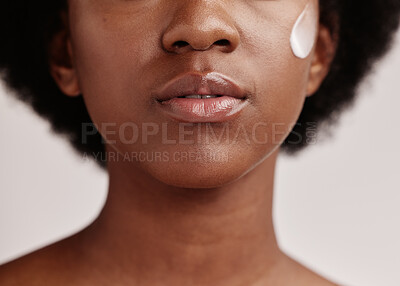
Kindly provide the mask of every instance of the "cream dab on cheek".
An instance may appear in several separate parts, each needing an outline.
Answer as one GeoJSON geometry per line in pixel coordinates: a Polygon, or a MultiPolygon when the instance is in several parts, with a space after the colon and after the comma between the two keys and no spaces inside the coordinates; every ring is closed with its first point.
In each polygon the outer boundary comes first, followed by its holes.
{"type": "Polygon", "coordinates": [[[295,56],[302,59],[307,58],[311,52],[313,47],[315,43],[318,26],[318,13],[316,7],[312,3],[308,3],[303,11],[300,15],[295,23],[291,33],[290,42],[292,50],[295,56]]]}

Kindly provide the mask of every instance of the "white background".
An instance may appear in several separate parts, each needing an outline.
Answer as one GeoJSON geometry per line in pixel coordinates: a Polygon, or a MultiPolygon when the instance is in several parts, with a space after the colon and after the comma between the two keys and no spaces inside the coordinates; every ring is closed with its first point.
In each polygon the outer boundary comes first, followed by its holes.
{"type": "MultiPolygon", "coordinates": [[[[281,248],[292,257],[324,276],[343,285],[382,286],[400,285],[400,167],[399,134],[400,112],[400,87],[399,83],[400,65],[400,32],[395,46],[387,57],[376,66],[375,73],[364,82],[358,100],[353,108],[342,114],[339,125],[332,130],[332,136],[305,150],[297,157],[279,157],[277,167],[274,210],[275,227],[281,248]]],[[[18,102],[1,88],[0,96],[0,264],[61,239],[85,227],[96,218],[105,201],[108,183],[106,173],[97,168],[94,163],[84,162],[61,137],[51,134],[49,124],[36,116],[28,107],[18,102]]]]}

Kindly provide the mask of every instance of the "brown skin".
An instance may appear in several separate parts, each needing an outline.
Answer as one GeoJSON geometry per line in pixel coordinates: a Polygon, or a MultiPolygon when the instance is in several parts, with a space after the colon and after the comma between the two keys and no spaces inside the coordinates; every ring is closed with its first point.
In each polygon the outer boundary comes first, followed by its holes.
{"type": "MultiPolygon", "coordinates": [[[[270,123],[252,133],[241,132],[232,145],[217,139],[207,143],[202,139],[190,144],[165,144],[161,132],[148,138],[148,142],[138,141],[134,144],[126,144],[116,135],[109,136],[105,129],[98,128],[107,142],[107,151],[122,154],[134,152],[163,152],[169,154],[189,152],[224,154],[229,157],[226,161],[207,160],[203,157],[198,160],[134,161],[110,160],[108,166],[110,180],[107,204],[98,219],[87,229],[67,239],[0,267],[0,285],[244,285],[248,286],[281,285],[335,285],[300,265],[280,251],[275,236],[272,217],[272,203],[275,167],[281,144],[300,114],[306,96],[310,96],[317,90],[327,73],[335,50],[335,42],[325,27],[320,26],[317,43],[311,55],[306,59],[297,59],[290,50],[289,37],[294,23],[308,1],[318,6],[318,0],[258,1],[175,1],[69,0],[69,17],[65,17],[66,29],[58,34],[51,46],[51,71],[61,90],[68,96],[77,96],[82,93],[92,120],[99,126],[106,122],[116,123],[113,130],[117,130],[124,122],[168,124],[168,140],[179,140],[179,123],[156,111],[152,91],[177,75],[190,71],[203,72],[217,71],[231,77],[249,92],[249,103],[237,118],[228,123],[228,135],[245,126],[248,130],[257,123],[270,123]],[[263,145],[253,138],[271,138],[263,145]],[[177,41],[186,41],[187,45],[178,47],[173,45],[177,41]],[[223,39],[227,40],[219,45],[214,43],[223,39]]],[[[213,124],[213,130],[217,137],[225,132],[220,124],[213,124]]],[[[195,136],[207,134],[207,129],[189,128],[195,136]]]]}

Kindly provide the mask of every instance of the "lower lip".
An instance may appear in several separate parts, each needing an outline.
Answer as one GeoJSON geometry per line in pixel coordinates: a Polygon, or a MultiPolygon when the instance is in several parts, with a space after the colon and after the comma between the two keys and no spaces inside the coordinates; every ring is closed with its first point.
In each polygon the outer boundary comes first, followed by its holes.
{"type": "Polygon", "coordinates": [[[207,122],[207,123],[228,121],[236,117],[241,110],[247,105],[248,101],[243,99],[240,99],[228,96],[222,96],[220,97],[203,99],[183,98],[175,98],[160,102],[159,106],[165,113],[174,119],[182,122],[199,123],[207,122]]]}

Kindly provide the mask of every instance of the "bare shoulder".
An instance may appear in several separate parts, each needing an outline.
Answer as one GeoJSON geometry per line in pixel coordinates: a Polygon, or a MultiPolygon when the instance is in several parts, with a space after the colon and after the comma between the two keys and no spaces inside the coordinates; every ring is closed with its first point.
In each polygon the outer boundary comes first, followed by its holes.
{"type": "Polygon", "coordinates": [[[300,263],[288,256],[286,256],[286,260],[282,266],[287,269],[287,273],[293,273],[287,276],[288,281],[287,285],[308,286],[340,286],[332,281],[331,281],[306,267],[300,263]]]}
{"type": "Polygon", "coordinates": [[[73,285],[71,279],[70,274],[73,267],[70,263],[71,260],[68,253],[65,250],[65,245],[69,243],[67,239],[41,249],[15,260],[2,265],[0,265],[0,285],[4,286],[25,285],[30,285],[34,286],[38,285],[42,286],[51,285],[73,285]],[[70,281],[70,284],[63,282],[67,282],[70,281]]]}

